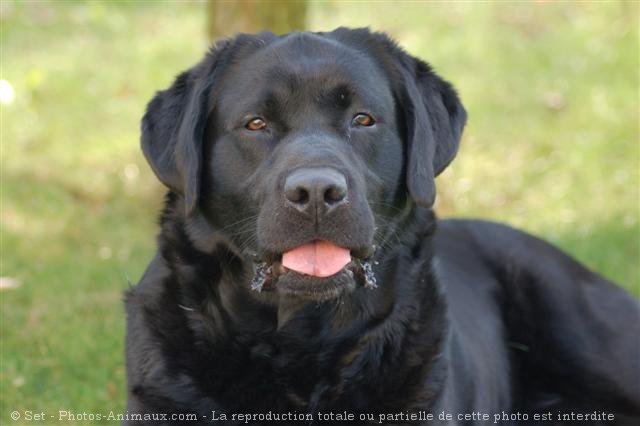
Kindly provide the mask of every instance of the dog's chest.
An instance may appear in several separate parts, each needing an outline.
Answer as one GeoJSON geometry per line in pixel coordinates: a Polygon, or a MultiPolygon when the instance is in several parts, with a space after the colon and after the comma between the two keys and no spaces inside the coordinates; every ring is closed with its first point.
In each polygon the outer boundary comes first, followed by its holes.
{"type": "Polygon", "coordinates": [[[320,410],[339,412],[346,410],[352,412],[376,412],[384,399],[384,405],[404,409],[412,398],[408,393],[384,395],[383,389],[373,389],[366,384],[376,375],[363,360],[370,359],[370,354],[358,351],[351,345],[326,347],[312,342],[279,342],[258,339],[251,341],[226,341],[226,351],[220,351],[210,359],[206,374],[193,375],[193,379],[204,392],[203,396],[215,400],[227,412],[283,412],[314,413],[320,410]]]}
{"type": "Polygon", "coordinates": [[[247,342],[227,342],[227,350],[218,352],[213,358],[206,375],[193,378],[215,399],[222,402],[229,408],[242,407],[257,411],[262,411],[271,409],[290,410],[306,412],[313,403],[314,398],[339,398],[340,390],[336,383],[340,376],[339,366],[332,362],[338,355],[319,348],[311,350],[307,347],[284,347],[282,343],[275,344],[264,339],[247,342]]]}

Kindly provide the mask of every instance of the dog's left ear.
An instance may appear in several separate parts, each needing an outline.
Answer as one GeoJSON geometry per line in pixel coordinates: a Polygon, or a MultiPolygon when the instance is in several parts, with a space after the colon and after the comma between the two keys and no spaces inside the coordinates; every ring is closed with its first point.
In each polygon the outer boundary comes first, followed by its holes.
{"type": "Polygon", "coordinates": [[[452,86],[435,74],[425,62],[402,52],[401,57],[401,70],[403,82],[401,101],[401,107],[405,113],[407,146],[406,171],[407,186],[410,196],[419,206],[430,208],[434,204],[436,193],[434,178],[440,174],[453,159],[457,152],[463,128],[466,122],[466,112],[452,86]]]}

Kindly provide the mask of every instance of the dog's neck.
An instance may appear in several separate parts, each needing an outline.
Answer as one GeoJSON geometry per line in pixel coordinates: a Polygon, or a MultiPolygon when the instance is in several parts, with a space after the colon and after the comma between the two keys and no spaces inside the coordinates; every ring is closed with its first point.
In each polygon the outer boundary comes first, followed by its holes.
{"type": "Polygon", "coordinates": [[[205,219],[200,216],[185,218],[178,203],[170,203],[162,219],[161,253],[179,284],[176,293],[179,306],[199,349],[217,361],[222,369],[242,368],[232,360],[255,362],[274,389],[284,389],[294,403],[302,404],[309,410],[327,408],[327,401],[332,401],[330,409],[340,408],[341,395],[352,395],[348,400],[353,404],[353,391],[362,393],[362,407],[343,407],[352,411],[390,406],[421,407],[437,398],[446,380],[443,352],[446,345],[447,328],[445,302],[431,270],[432,253],[431,242],[436,222],[432,211],[412,208],[404,222],[411,225],[398,224],[399,243],[379,249],[377,256],[379,288],[372,290],[362,288],[339,299],[318,303],[284,298],[275,303],[264,303],[250,293],[251,261],[237,254],[224,236],[207,227],[205,219]],[[365,384],[350,380],[356,377],[367,377],[369,381],[365,384]],[[424,401],[425,379],[430,392],[424,401]],[[421,402],[414,400],[413,395],[423,395],[421,402]]]}

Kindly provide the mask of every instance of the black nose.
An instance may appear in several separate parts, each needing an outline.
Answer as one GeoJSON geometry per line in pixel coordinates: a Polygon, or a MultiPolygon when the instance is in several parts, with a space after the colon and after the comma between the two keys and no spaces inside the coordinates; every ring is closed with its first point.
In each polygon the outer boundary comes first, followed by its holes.
{"type": "Polygon", "coordinates": [[[346,203],[347,195],[347,185],[346,178],[342,174],[333,168],[310,168],[298,169],[293,172],[286,178],[284,186],[284,196],[291,206],[304,213],[315,213],[319,215],[328,213],[337,207],[346,203]]]}

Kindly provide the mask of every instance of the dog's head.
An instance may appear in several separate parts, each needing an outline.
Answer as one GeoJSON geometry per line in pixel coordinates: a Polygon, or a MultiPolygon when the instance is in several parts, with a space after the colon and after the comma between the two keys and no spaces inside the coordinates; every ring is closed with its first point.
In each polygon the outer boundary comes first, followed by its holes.
{"type": "Polygon", "coordinates": [[[201,216],[219,232],[225,234],[239,255],[255,260],[257,276],[253,284],[285,294],[295,294],[314,299],[330,298],[358,288],[358,283],[373,284],[365,273],[377,247],[398,218],[414,205],[430,209],[435,199],[434,178],[453,160],[467,116],[453,88],[434,73],[426,63],[405,53],[383,34],[341,28],[329,33],[309,33],[241,35],[218,44],[198,65],[180,75],[169,89],[158,93],[150,103],[142,123],[142,148],[156,175],[171,191],[180,196],[187,217],[201,216]]]}

